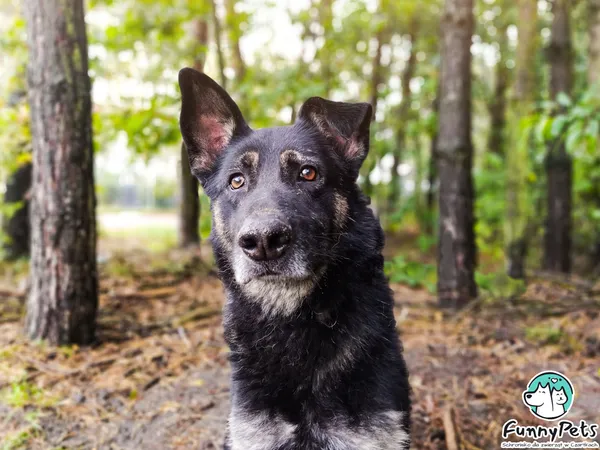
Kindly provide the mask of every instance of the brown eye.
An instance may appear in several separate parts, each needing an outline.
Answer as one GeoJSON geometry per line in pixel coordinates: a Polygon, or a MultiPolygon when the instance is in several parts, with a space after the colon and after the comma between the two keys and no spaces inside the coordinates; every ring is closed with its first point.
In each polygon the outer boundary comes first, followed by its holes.
{"type": "Polygon", "coordinates": [[[244,184],[245,183],[245,179],[243,175],[239,174],[234,174],[230,179],[230,187],[234,190],[241,188],[244,184]]]}
{"type": "Polygon", "coordinates": [[[313,181],[315,180],[317,176],[317,172],[315,168],[311,166],[306,166],[301,169],[300,173],[300,177],[305,180],[308,181],[313,181]]]}

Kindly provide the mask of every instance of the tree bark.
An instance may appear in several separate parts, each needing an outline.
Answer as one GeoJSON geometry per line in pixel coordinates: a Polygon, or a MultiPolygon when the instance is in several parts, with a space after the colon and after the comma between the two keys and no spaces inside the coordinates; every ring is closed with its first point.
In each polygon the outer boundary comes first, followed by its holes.
{"type": "MultiPolygon", "coordinates": [[[[547,194],[547,205],[548,213],[546,224],[544,247],[544,269],[552,271],[569,273],[571,265],[570,257],[571,247],[571,216],[572,194],[572,161],[566,150],[564,140],[560,139],[549,145],[545,163],[548,187],[547,194]]],[[[552,99],[556,99],[560,92],[570,95],[572,86],[573,57],[568,0],[555,0],[553,7],[553,19],[550,45],[548,54],[550,59],[551,71],[550,87],[552,99]]]]}
{"type": "Polygon", "coordinates": [[[226,22],[228,38],[232,54],[231,55],[231,59],[237,83],[243,82],[246,74],[246,65],[242,55],[240,46],[241,32],[239,25],[236,19],[235,6],[237,0],[225,0],[226,14],[226,22]]]}
{"type": "Polygon", "coordinates": [[[439,205],[440,225],[438,249],[438,298],[441,306],[452,308],[462,307],[478,294],[474,278],[476,255],[474,232],[474,215],[473,211],[474,195],[472,176],[473,147],[471,137],[471,54],[470,50],[474,25],[473,0],[446,0],[443,21],[441,87],[439,111],[439,135],[436,152],[440,184],[439,195],[439,205]]]}
{"type": "Polygon", "coordinates": [[[388,212],[391,214],[395,211],[400,201],[401,193],[401,180],[398,172],[398,168],[402,160],[402,153],[406,146],[406,123],[408,122],[411,105],[411,98],[410,83],[414,75],[416,67],[416,56],[415,43],[418,30],[418,23],[415,17],[412,17],[408,35],[411,46],[408,58],[403,72],[401,78],[402,102],[397,114],[399,126],[396,132],[395,145],[393,157],[391,184],[390,194],[388,200],[388,212]]]}
{"type": "Polygon", "coordinates": [[[31,117],[33,174],[31,193],[31,259],[30,270],[31,286],[27,304],[25,331],[31,339],[45,339],[55,345],[74,344],[90,344],[95,338],[96,316],[98,300],[98,282],[96,262],[96,238],[92,127],[91,112],[91,86],[88,71],[87,39],[84,18],[83,0],[27,0],[22,4],[26,23],[29,54],[28,80],[31,117]]]}
{"type": "Polygon", "coordinates": [[[506,54],[508,50],[507,24],[503,23],[498,29],[498,42],[500,50],[500,57],[496,65],[494,94],[488,107],[490,116],[490,134],[488,140],[488,150],[493,153],[503,158],[505,151],[506,118],[507,100],[507,93],[510,76],[510,71],[507,66],[507,59],[506,54]]]}
{"type": "MultiPolygon", "coordinates": [[[[590,87],[596,90],[596,92],[600,92],[600,0],[588,0],[589,12],[589,45],[588,68],[588,82],[590,87]]],[[[597,236],[593,260],[593,264],[600,269],[600,231],[597,236]]],[[[596,206],[600,209],[600,188],[597,189],[598,195],[596,198],[596,206]]],[[[600,186],[600,179],[590,180],[595,186],[600,186]]],[[[594,163],[600,167],[600,156],[597,156],[594,163]]],[[[600,155],[600,146],[599,147],[597,154],[600,155]]]]}
{"type": "MultiPolygon", "coordinates": [[[[590,86],[597,85],[600,81],[600,0],[588,0],[589,10],[589,50],[588,73],[588,81],[590,86]]],[[[600,85],[595,87],[600,89],[600,85]]]]}
{"type": "MultiPolygon", "coordinates": [[[[386,29],[382,26],[377,32],[375,36],[376,42],[376,52],[372,62],[372,71],[370,83],[370,102],[373,108],[373,113],[371,118],[372,122],[376,122],[376,114],[379,98],[379,88],[384,81],[384,69],[381,62],[382,52],[382,48],[385,43],[386,29]]],[[[370,153],[363,165],[364,180],[363,185],[363,191],[370,199],[373,194],[373,186],[370,180],[370,174],[376,166],[377,158],[374,153],[370,153]]]]}
{"type": "Polygon", "coordinates": [[[507,211],[505,237],[506,245],[507,271],[512,278],[521,279],[525,278],[525,261],[528,250],[528,230],[532,229],[530,222],[530,212],[531,206],[527,191],[527,163],[528,159],[527,150],[529,143],[521,144],[521,119],[528,116],[534,103],[536,92],[536,71],[533,63],[538,46],[537,29],[537,0],[518,0],[518,20],[519,38],[517,50],[515,92],[513,108],[515,112],[514,122],[511,128],[511,150],[506,154],[507,166],[507,211]]]}
{"type": "MultiPolygon", "coordinates": [[[[191,173],[186,145],[182,143],[181,148],[180,171],[180,198],[179,221],[179,246],[183,248],[197,246],[200,242],[199,226],[200,212],[200,205],[198,191],[198,181],[191,173]]],[[[194,68],[202,73],[205,62],[208,44],[208,25],[205,20],[200,18],[195,20],[193,28],[195,47],[194,56],[194,68]]]]}
{"type": "MultiPolygon", "coordinates": [[[[433,235],[435,226],[434,217],[437,190],[436,189],[436,184],[438,179],[437,174],[437,162],[436,151],[439,134],[439,126],[436,126],[434,130],[431,132],[430,155],[428,171],[428,189],[426,197],[426,202],[428,214],[428,223],[426,231],[428,234],[433,235]]],[[[439,117],[439,110],[441,81],[438,81],[437,93],[432,106],[436,117],[439,117]]]]}
{"type": "Polygon", "coordinates": [[[225,90],[226,88],[225,65],[223,52],[222,47],[222,32],[220,19],[217,12],[217,6],[215,0],[211,0],[211,11],[213,26],[214,36],[215,46],[216,44],[217,57],[219,68],[219,77],[221,85],[225,90]]]}
{"type": "Polygon", "coordinates": [[[333,74],[332,61],[333,55],[330,50],[331,44],[331,35],[333,31],[333,0],[321,0],[319,7],[319,15],[320,23],[323,28],[324,36],[323,35],[324,41],[323,47],[319,50],[317,59],[320,61],[322,69],[321,74],[325,87],[325,96],[328,98],[333,88],[333,74]]]}
{"type": "Polygon", "coordinates": [[[32,171],[32,167],[31,163],[27,163],[20,166],[11,174],[7,183],[4,199],[4,204],[21,204],[3,223],[3,230],[8,239],[4,246],[7,259],[15,259],[29,255],[30,242],[29,199],[29,193],[31,185],[32,171]]]}

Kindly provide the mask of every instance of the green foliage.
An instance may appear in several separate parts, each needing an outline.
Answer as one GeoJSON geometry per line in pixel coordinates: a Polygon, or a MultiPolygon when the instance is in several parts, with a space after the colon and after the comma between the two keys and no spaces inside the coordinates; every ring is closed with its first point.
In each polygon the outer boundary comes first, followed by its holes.
{"type": "Polygon", "coordinates": [[[561,329],[552,327],[547,325],[542,325],[540,326],[536,326],[530,327],[525,329],[525,335],[527,339],[535,343],[542,345],[554,345],[559,344],[563,336],[563,333],[561,329]]]}
{"type": "Polygon", "coordinates": [[[515,297],[525,292],[526,285],[524,280],[518,280],[510,278],[503,270],[498,272],[485,273],[478,271],[475,272],[475,278],[479,291],[479,295],[486,299],[503,299],[515,297]]]}
{"type": "Polygon", "coordinates": [[[581,241],[591,243],[596,241],[600,227],[600,88],[592,87],[585,92],[575,101],[563,94],[558,96],[556,104],[552,102],[545,102],[543,111],[533,117],[529,128],[535,130],[534,135],[539,145],[550,146],[550,151],[556,151],[561,143],[565,145],[567,151],[573,160],[573,185],[574,209],[573,214],[576,230],[581,241]],[[556,114],[557,109],[562,112],[556,114]]]}
{"type": "Polygon", "coordinates": [[[396,283],[405,284],[413,288],[424,288],[431,292],[435,292],[436,274],[436,269],[434,265],[413,261],[408,261],[402,256],[397,256],[390,261],[386,261],[385,266],[385,272],[392,283],[396,283]]]}
{"type": "Polygon", "coordinates": [[[0,399],[5,403],[10,406],[22,408],[26,406],[32,406],[45,407],[52,406],[57,402],[57,398],[51,395],[35,385],[25,381],[12,383],[10,387],[5,388],[0,394],[0,399]]]}

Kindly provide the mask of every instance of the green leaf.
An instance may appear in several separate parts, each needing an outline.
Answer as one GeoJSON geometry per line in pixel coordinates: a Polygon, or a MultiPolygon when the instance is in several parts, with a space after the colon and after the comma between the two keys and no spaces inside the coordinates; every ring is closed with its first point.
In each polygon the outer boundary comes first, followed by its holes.
{"type": "Polygon", "coordinates": [[[565,127],[569,119],[564,115],[559,115],[554,118],[550,131],[550,138],[556,139],[562,134],[565,127]]]}
{"type": "Polygon", "coordinates": [[[597,139],[600,134],[600,120],[590,120],[586,127],[585,134],[586,136],[591,137],[597,139]]]}
{"type": "Polygon", "coordinates": [[[550,135],[550,131],[553,123],[553,118],[548,116],[541,116],[540,120],[536,126],[534,135],[537,142],[543,143],[548,139],[550,135]]]}
{"type": "Polygon", "coordinates": [[[577,146],[581,141],[583,133],[583,122],[575,122],[568,130],[565,142],[566,148],[568,152],[573,152],[577,146]]]}
{"type": "Polygon", "coordinates": [[[567,108],[571,106],[572,102],[569,96],[564,92],[560,92],[557,96],[556,99],[557,103],[562,106],[567,108]]]}

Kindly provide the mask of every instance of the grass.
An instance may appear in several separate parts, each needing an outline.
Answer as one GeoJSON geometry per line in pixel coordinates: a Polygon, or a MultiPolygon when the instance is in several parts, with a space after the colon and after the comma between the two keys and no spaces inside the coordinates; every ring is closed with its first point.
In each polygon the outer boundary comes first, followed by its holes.
{"type": "Polygon", "coordinates": [[[164,225],[143,225],[134,229],[101,229],[100,233],[100,237],[109,239],[134,243],[138,246],[153,253],[158,253],[163,252],[175,247],[177,242],[177,229],[164,225]]]}
{"type": "Polygon", "coordinates": [[[25,414],[24,418],[27,423],[27,425],[17,431],[5,435],[0,450],[16,450],[29,448],[30,441],[40,436],[42,432],[42,428],[39,424],[38,420],[40,413],[37,411],[32,411],[25,414]]]}
{"type": "Polygon", "coordinates": [[[56,397],[51,395],[35,385],[25,381],[15,382],[0,392],[0,401],[11,407],[23,408],[27,406],[47,407],[54,406],[58,400],[56,397]]]}

